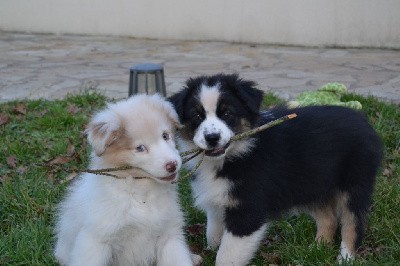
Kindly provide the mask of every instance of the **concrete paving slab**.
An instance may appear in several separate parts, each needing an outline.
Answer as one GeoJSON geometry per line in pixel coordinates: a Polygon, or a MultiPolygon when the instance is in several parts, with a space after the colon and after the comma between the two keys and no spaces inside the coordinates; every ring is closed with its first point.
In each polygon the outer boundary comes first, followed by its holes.
{"type": "Polygon", "coordinates": [[[127,97],[128,93],[129,67],[137,63],[150,62],[164,64],[168,95],[181,89],[187,78],[203,74],[228,73],[239,73],[242,77],[256,81],[262,90],[275,92],[279,96],[285,99],[291,99],[301,92],[307,90],[315,90],[327,82],[342,82],[353,92],[365,95],[372,95],[385,100],[400,104],[400,51],[372,49],[334,49],[286,47],[215,42],[205,42],[170,40],[148,40],[119,37],[27,34],[4,32],[0,32],[0,102],[18,99],[35,99],[39,98],[54,99],[63,97],[69,93],[75,93],[88,88],[94,88],[104,92],[107,96],[119,99],[127,97]]]}

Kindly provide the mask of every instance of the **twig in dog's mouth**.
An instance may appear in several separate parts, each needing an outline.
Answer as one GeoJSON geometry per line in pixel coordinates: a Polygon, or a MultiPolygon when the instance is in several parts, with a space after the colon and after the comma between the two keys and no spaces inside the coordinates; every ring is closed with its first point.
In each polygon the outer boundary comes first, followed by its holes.
{"type": "MultiPolygon", "coordinates": [[[[196,156],[200,154],[201,153],[203,153],[202,157],[201,158],[193,168],[192,170],[185,175],[180,178],[183,179],[184,179],[189,177],[193,175],[200,166],[202,163],[204,159],[205,153],[202,151],[200,151],[200,153],[196,153],[196,156]]],[[[173,183],[177,183],[175,182],[177,181],[173,182],[173,183]]]]}
{"type": "Polygon", "coordinates": [[[180,155],[183,157],[191,154],[195,154],[183,160],[185,162],[186,162],[194,158],[200,154],[203,153],[202,157],[192,170],[181,178],[185,178],[193,175],[200,166],[204,159],[204,156],[218,156],[223,154],[228,147],[232,142],[244,139],[256,134],[267,129],[280,124],[286,121],[297,117],[296,113],[291,114],[287,115],[250,130],[236,135],[232,137],[229,141],[224,147],[217,149],[209,150],[205,150],[198,148],[193,149],[189,151],[182,152],[180,155]]]}
{"type": "MultiPolygon", "coordinates": [[[[143,171],[145,171],[140,168],[139,168],[131,166],[122,166],[120,167],[111,168],[95,169],[78,169],[74,171],[77,172],[82,172],[91,173],[97,175],[101,175],[110,176],[119,179],[123,179],[127,178],[126,176],[124,177],[108,173],[110,172],[128,170],[137,169],[143,171]]],[[[148,176],[136,176],[132,178],[138,179],[151,178],[148,176]]]]}
{"type": "MultiPolygon", "coordinates": [[[[288,115],[287,115],[277,119],[269,122],[265,124],[250,130],[236,135],[232,137],[225,147],[227,148],[231,142],[241,140],[245,138],[249,137],[267,129],[280,124],[286,121],[297,117],[297,113],[293,113],[288,115]]],[[[183,162],[186,162],[192,159],[205,150],[204,150],[200,148],[196,148],[191,150],[180,153],[180,156],[183,157],[193,154],[195,154],[194,156],[190,157],[191,158],[183,162]]]]}
{"type": "Polygon", "coordinates": [[[205,150],[205,155],[211,157],[217,157],[224,154],[226,150],[229,146],[231,142],[230,141],[223,147],[221,147],[209,150],[205,150]]]}
{"type": "MultiPolygon", "coordinates": [[[[188,157],[184,158],[183,157],[182,163],[185,163],[196,157],[204,151],[202,149],[198,149],[194,154],[188,157]]],[[[188,156],[183,154],[186,152],[180,154],[181,157],[188,156]]],[[[188,155],[192,154],[193,153],[188,153],[188,155]]]]}
{"type": "MultiPolygon", "coordinates": [[[[218,156],[224,153],[226,148],[234,141],[242,140],[274,126],[278,125],[286,121],[297,117],[297,113],[293,113],[269,122],[263,125],[245,132],[236,135],[232,137],[225,147],[217,149],[211,150],[204,150],[200,148],[196,148],[191,150],[180,153],[180,156],[183,158],[182,162],[185,163],[191,160],[199,155],[203,152],[203,155],[192,170],[180,179],[186,178],[193,175],[200,166],[204,159],[204,156],[218,156]]],[[[121,167],[98,169],[62,169],[63,171],[72,172],[83,172],[90,173],[98,175],[103,175],[113,177],[119,179],[123,179],[128,177],[117,176],[119,175],[110,174],[110,172],[137,169],[144,171],[144,170],[136,167],[130,166],[121,166],[121,167]]],[[[138,179],[151,178],[148,176],[136,176],[132,178],[138,179]]],[[[175,181],[171,183],[175,183],[175,181]]]]}

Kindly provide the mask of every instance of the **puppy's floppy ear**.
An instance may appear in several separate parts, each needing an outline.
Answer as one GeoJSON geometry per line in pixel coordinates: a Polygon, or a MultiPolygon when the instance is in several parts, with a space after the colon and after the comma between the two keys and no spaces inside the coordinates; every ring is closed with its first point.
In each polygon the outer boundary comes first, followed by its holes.
{"type": "Polygon", "coordinates": [[[93,148],[97,156],[101,156],[109,146],[121,137],[123,133],[122,122],[118,116],[113,112],[108,109],[103,111],[96,114],[89,123],[85,131],[87,135],[88,141],[93,148]]]}
{"type": "Polygon", "coordinates": [[[171,102],[175,109],[178,115],[181,122],[183,121],[184,111],[184,106],[187,99],[188,93],[189,88],[184,88],[184,89],[168,98],[168,101],[171,102]]]}
{"type": "Polygon", "coordinates": [[[235,75],[231,75],[231,82],[230,86],[229,86],[236,95],[249,110],[254,113],[259,113],[259,112],[263,98],[263,92],[256,88],[256,83],[252,81],[240,79],[237,74],[233,74],[235,75]]]}
{"type": "Polygon", "coordinates": [[[181,123],[177,113],[172,102],[163,100],[164,99],[160,98],[161,103],[165,112],[175,128],[177,129],[181,129],[183,127],[181,123]]]}
{"type": "Polygon", "coordinates": [[[164,102],[165,108],[167,110],[167,114],[168,118],[169,118],[176,129],[180,129],[184,126],[182,126],[181,122],[179,122],[179,118],[178,115],[175,110],[173,105],[169,102],[164,102]]]}
{"type": "Polygon", "coordinates": [[[263,98],[263,93],[262,91],[255,88],[255,84],[251,81],[242,81],[241,84],[241,89],[238,90],[242,98],[247,104],[247,105],[251,110],[251,111],[255,113],[259,113],[259,112],[263,98]]]}
{"type": "Polygon", "coordinates": [[[200,77],[190,78],[186,80],[184,88],[182,90],[168,98],[168,102],[169,101],[174,105],[175,109],[177,112],[180,119],[181,123],[184,123],[185,118],[184,113],[185,115],[185,106],[189,98],[190,97],[195,94],[196,91],[199,90],[202,84],[207,81],[208,76],[198,76],[200,77]]]}

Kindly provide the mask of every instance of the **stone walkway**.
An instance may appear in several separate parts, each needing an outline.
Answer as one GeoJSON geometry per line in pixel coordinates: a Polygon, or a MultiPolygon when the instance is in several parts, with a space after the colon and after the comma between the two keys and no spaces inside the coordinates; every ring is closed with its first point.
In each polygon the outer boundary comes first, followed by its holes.
{"type": "Polygon", "coordinates": [[[315,89],[328,82],[342,82],[353,92],[364,95],[371,95],[400,104],[400,51],[365,49],[333,49],[286,47],[262,45],[236,44],[220,42],[202,42],[167,40],[148,40],[119,37],[56,35],[46,35],[0,32],[0,102],[26,98],[33,99],[42,98],[51,99],[60,98],[69,93],[75,93],[88,88],[95,88],[114,98],[128,97],[129,67],[138,63],[151,62],[164,64],[167,89],[169,94],[179,90],[187,78],[202,74],[229,73],[237,72],[243,77],[257,82],[260,89],[273,92],[285,99],[291,99],[302,91],[315,89]]]}

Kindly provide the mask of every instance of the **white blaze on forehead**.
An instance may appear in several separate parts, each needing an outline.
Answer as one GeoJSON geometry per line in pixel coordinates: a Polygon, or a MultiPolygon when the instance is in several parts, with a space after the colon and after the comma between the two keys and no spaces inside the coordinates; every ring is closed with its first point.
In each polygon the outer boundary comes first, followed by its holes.
{"type": "Polygon", "coordinates": [[[199,95],[199,99],[206,113],[206,117],[196,130],[193,139],[194,143],[199,147],[203,149],[207,149],[210,148],[204,135],[211,134],[218,134],[219,138],[218,142],[216,146],[217,148],[225,146],[234,134],[233,132],[224,121],[219,118],[216,113],[217,111],[218,100],[221,95],[219,88],[219,84],[211,87],[202,84],[199,95]]]}
{"type": "Polygon", "coordinates": [[[200,101],[203,106],[205,110],[207,115],[214,114],[216,113],[218,100],[220,96],[220,93],[218,84],[212,87],[209,87],[205,85],[202,85],[199,96],[200,101]]]}

